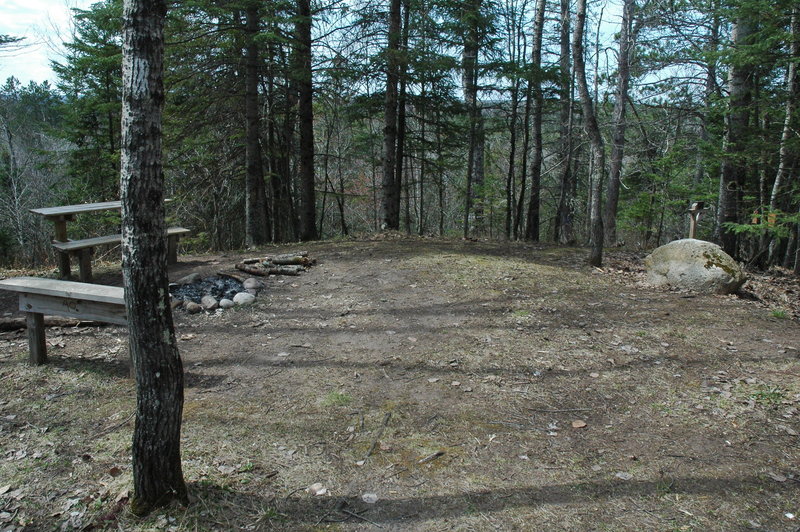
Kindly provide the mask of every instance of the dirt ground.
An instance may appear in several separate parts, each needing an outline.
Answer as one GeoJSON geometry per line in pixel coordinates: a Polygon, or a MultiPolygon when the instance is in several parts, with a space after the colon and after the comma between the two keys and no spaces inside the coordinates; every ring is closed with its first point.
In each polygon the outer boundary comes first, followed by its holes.
{"type": "MultiPolygon", "coordinates": [[[[183,427],[183,470],[193,499],[190,507],[171,506],[139,521],[125,511],[131,480],[130,446],[135,398],[134,382],[127,375],[127,331],[117,326],[49,328],[49,364],[29,368],[25,330],[0,333],[0,530],[577,530],[741,530],[798,531],[800,525],[800,325],[790,308],[797,300],[797,280],[783,279],[786,289],[771,304],[756,296],[702,296],[645,287],[636,255],[611,253],[603,270],[587,267],[585,250],[518,244],[389,238],[273,247],[255,253],[184,257],[170,273],[171,280],[196,271],[207,274],[230,269],[240,258],[306,248],[319,263],[301,277],[272,277],[254,305],[210,314],[174,314],[187,379],[183,427]]],[[[120,285],[119,264],[104,269],[100,281],[120,285]]],[[[2,309],[13,314],[16,298],[3,294],[2,309]]]]}

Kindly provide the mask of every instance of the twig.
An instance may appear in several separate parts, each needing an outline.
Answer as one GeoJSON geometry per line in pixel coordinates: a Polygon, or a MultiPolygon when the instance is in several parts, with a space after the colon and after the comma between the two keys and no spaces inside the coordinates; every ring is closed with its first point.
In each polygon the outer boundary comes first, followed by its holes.
{"type": "Polygon", "coordinates": [[[516,427],[522,430],[535,430],[546,431],[546,429],[537,428],[526,424],[514,422],[498,421],[492,421],[487,424],[494,425],[499,425],[516,427]]]}
{"type": "Polygon", "coordinates": [[[384,417],[381,425],[376,433],[368,450],[364,458],[364,462],[372,455],[378,445],[378,441],[382,435],[391,417],[391,412],[387,412],[384,417]]]}
{"type": "Polygon", "coordinates": [[[482,511],[478,514],[485,520],[496,530],[500,530],[500,526],[493,523],[482,511]]]}
{"type": "Polygon", "coordinates": [[[305,487],[300,487],[290,492],[286,495],[285,500],[287,500],[293,495],[296,493],[297,493],[306,489],[305,487]]]}
{"type": "Polygon", "coordinates": [[[439,450],[419,460],[418,460],[417,464],[424,464],[432,461],[444,455],[445,451],[439,450]]]}
{"type": "Polygon", "coordinates": [[[637,509],[663,521],[669,521],[674,519],[672,519],[663,517],[656,514],[655,513],[640,506],[633,501],[630,501],[637,509]]]}
{"type": "Polygon", "coordinates": [[[341,510],[341,512],[353,517],[360,519],[364,521],[373,525],[378,528],[383,528],[382,526],[377,523],[370,520],[362,516],[357,513],[344,509],[341,510]]]}
{"type": "Polygon", "coordinates": [[[557,413],[572,412],[591,411],[596,409],[596,406],[591,408],[584,408],[562,409],[544,409],[528,408],[528,410],[536,412],[549,413],[557,413]]]}
{"type": "Polygon", "coordinates": [[[384,481],[387,481],[409,470],[406,468],[402,468],[397,470],[390,475],[383,478],[384,481]]]}
{"type": "Polygon", "coordinates": [[[121,422],[106,429],[98,433],[94,438],[99,438],[108,434],[125,425],[135,416],[135,412],[132,412],[126,419],[121,422]]]}

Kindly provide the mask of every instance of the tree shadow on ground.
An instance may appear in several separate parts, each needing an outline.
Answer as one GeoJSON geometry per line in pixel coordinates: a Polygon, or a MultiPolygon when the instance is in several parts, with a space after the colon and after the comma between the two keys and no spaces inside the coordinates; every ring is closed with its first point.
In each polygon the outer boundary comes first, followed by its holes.
{"type": "Polygon", "coordinates": [[[84,372],[114,379],[127,379],[131,377],[130,363],[128,357],[119,357],[112,359],[106,357],[88,358],[48,353],[48,360],[47,364],[55,368],[59,368],[65,371],[80,373],[84,372]]]}
{"type": "Polygon", "coordinates": [[[331,497],[315,497],[300,489],[281,497],[271,494],[259,495],[206,484],[189,485],[193,503],[186,511],[186,520],[201,528],[223,524],[232,528],[265,529],[293,529],[346,521],[363,524],[370,523],[384,527],[414,527],[426,521],[445,522],[449,519],[472,514],[498,512],[517,508],[534,509],[538,507],[596,503],[603,500],[632,498],[640,500],[657,500],[665,495],[696,495],[726,499],[766,490],[782,491],[791,499],[793,493],[800,495],[800,483],[786,483],[779,486],[753,476],[723,478],[703,477],[666,478],[660,481],[611,479],[561,484],[466,491],[449,494],[426,495],[417,497],[382,498],[375,504],[365,504],[358,493],[331,497]]]}

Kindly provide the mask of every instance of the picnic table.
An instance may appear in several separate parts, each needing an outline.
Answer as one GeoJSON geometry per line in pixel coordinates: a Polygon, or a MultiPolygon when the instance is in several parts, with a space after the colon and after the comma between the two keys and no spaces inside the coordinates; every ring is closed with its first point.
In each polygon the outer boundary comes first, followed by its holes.
{"type": "MultiPolygon", "coordinates": [[[[114,210],[121,210],[121,201],[102,202],[29,209],[32,213],[40,215],[53,223],[54,229],[53,245],[58,253],[60,277],[64,279],[69,278],[71,273],[70,260],[70,254],[78,256],[80,282],[91,282],[91,256],[95,247],[101,245],[121,243],[121,234],[110,235],[80,240],[72,240],[68,239],[67,223],[75,220],[75,215],[114,210]]],[[[168,263],[173,264],[177,261],[177,242],[180,237],[190,234],[190,230],[180,227],[168,228],[168,263]]],[[[165,202],[172,201],[166,198],[165,202]]]]}

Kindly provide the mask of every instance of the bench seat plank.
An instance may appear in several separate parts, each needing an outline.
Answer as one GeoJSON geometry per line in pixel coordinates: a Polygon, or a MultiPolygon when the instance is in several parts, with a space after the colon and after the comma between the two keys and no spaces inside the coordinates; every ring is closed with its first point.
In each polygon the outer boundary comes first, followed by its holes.
{"type": "Polygon", "coordinates": [[[65,216],[70,216],[76,214],[97,212],[107,210],[121,209],[121,201],[109,201],[105,202],[92,203],[42,208],[30,209],[30,212],[50,218],[65,216]]]}
{"type": "Polygon", "coordinates": [[[76,299],[120,305],[124,305],[124,289],[120,287],[93,284],[32,277],[15,277],[0,281],[0,289],[30,294],[35,294],[72,299],[76,299]]]}
{"type": "Polygon", "coordinates": [[[70,298],[49,295],[21,293],[19,299],[19,309],[25,312],[46,315],[58,315],[105,322],[121,325],[127,325],[125,306],[118,303],[112,303],[82,299],[80,297],[70,298]]]}
{"type": "Polygon", "coordinates": [[[52,246],[56,249],[62,252],[68,252],[104,245],[119,243],[121,242],[121,234],[116,234],[72,241],[63,242],[53,241],[52,246]]]}
{"type": "MultiPolygon", "coordinates": [[[[122,238],[122,234],[117,234],[64,242],[52,242],[53,247],[62,252],[67,252],[104,245],[120,243],[122,238]]],[[[178,227],[172,227],[167,230],[167,237],[185,236],[191,233],[189,229],[178,227]]]]}

